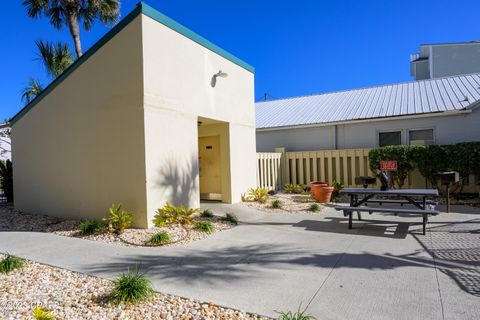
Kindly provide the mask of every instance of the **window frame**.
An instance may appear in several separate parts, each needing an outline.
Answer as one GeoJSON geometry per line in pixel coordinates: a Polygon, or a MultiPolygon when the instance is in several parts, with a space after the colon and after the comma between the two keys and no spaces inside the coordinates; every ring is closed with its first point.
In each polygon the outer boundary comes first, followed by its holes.
{"type": "Polygon", "coordinates": [[[411,128],[407,129],[406,138],[408,145],[411,145],[410,132],[412,131],[431,130],[432,130],[432,143],[433,145],[436,144],[436,132],[435,127],[421,127],[419,128],[411,128]]]}
{"type": "Polygon", "coordinates": [[[404,139],[404,130],[402,129],[390,129],[388,130],[376,130],[376,143],[377,147],[380,147],[380,134],[382,133],[386,133],[399,132],[400,134],[400,144],[398,145],[403,145],[405,140],[404,139]]]}

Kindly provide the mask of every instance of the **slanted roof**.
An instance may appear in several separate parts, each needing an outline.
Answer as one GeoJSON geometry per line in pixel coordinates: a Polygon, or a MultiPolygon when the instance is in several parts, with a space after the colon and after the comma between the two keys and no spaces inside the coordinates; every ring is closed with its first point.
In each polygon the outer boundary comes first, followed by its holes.
{"type": "Polygon", "coordinates": [[[142,2],[140,2],[130,13],[100,39],[78,59],[73,63],[61,74],[54,80],[38,95],[15,115],[9,121],[12,126],[25,114],[47,95],[59,84],[64,80],[82,64],[93,55],[111,39],[124,28],[140,14],[146,15],[176,32],[177,32],[217,54],[250,72],[254,73],[254,68],[250,65],[223,49],[204,38],[177,22],[153,8],[142,2]]]}
{"type": "Polygon", "coordinates": [[[361,120],[446,112],[453,112],[467,109],[480,102],[480,73],[432,79],[387,85],[307,96],[297,97],[256,103],[256,129],[263,129],[295,126],[332,124],[342,122],[361,120]]]}

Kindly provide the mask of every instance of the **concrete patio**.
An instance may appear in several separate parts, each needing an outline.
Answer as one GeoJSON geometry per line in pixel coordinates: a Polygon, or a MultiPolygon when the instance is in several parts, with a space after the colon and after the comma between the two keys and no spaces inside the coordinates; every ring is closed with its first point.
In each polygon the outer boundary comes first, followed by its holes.
{"type": "Polygon", "coordinates": [[[275,310],[296,310],[300,305],[319,319],[480,319],[480,209],[471,209],[463,213],[445,213],[430,220],[426,237],[421,234],[420,218],[376,215],[366,216],[363,222],[355,221],[353,230],[347,229],[346,219],[339,213],[329,208],[318,214],[306,215],[271,213],[263,213],[238,205],[202,204],[217,213],[235,212],[242,223],[236,228],[216,234],[209,238],[180,247],[160,248],[130,248],[43,233],[19,232],[0,232],[0,252],[7,252],[40,262],[110,279],[139,262],[153,281],[155,289],[159,291],[271,316],[276,316],[275,310]]]}

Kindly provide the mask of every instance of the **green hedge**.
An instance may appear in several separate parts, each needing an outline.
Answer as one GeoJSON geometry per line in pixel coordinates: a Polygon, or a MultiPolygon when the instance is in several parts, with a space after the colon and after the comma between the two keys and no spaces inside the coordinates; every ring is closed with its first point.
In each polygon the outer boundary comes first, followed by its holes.
{"type": "Polygon", "coordinates": [[[397,172],[391,172],[391,177],[394,183],[399,187],[403,186],[408,175],[412,171],[417,168],[422,175],[430,182],[434,185],[436,184],[434,177],[435,172],[454,170],[459,172],[462,180],[470,174],[480,177],[480,142],[468,142],[451,145],[429,145],[425,146],[409,145],[390,146],[372,149],[369,153],[370,170],[378,174],[381,160],[397,160],[398,168],[397,172]]]}

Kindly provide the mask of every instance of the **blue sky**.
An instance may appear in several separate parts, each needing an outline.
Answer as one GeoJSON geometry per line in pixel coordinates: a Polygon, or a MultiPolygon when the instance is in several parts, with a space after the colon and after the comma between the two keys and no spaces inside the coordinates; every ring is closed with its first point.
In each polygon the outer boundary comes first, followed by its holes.
{"type": "MultiPolygon", "coordinates": [[[[146,0],[145,2],[250,64],[256,68],[256,100],[260,99],[265,91],[276,98],[310,94],[412,80],[409,74],[409,54],[417,52],[419,43],[450,42],[480,40],[480,26],[477,21],[480,10],[480,1],[330,1],[308,0],[291,1],[249,0],[189,0],[146,0]]],[[[35,60],[36,54],[34,43],[37,39],[66,41],[74,49],[68,30],[59,31],[50,26],[47,19],[32,20],[26,16],[24,9],[19,1],[3,1],[0,25],[2,32],[2,47],[0,51],[1,75],[1,96],[0,119],[11,117],[21,108],[20,93],[30,76],[39,77],[45,85],[49,81],[40,62],[35,60]]],[[[97,23],[92,31],[80,34],[85,51],[109,29],[97,23]]],[[[122,0],[122,17],[131,11],[138,1],[122,0]]]]}

